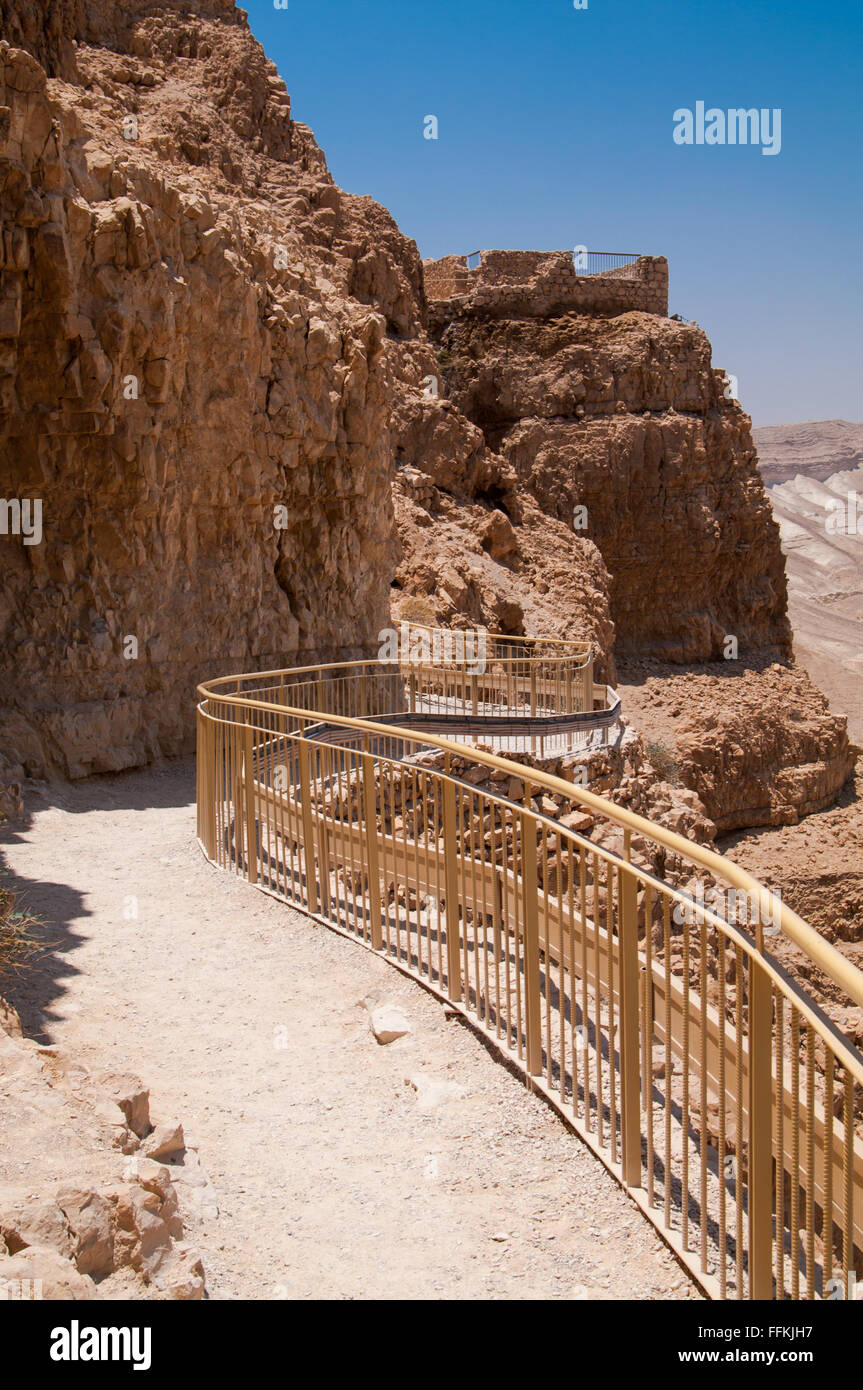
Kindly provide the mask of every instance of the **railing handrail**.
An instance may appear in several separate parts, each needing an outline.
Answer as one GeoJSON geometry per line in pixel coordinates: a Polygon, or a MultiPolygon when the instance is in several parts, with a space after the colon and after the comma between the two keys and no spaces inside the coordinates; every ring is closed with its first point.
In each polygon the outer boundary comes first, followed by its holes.
{"type": "MultiPolygon", "coordinates": [[[[206,684],[213,687],[234,681],[245,681],[306,675],[328,671],[343,671],[366,667],[380,668],[382,674],[413,670],[445,673],[464,670],[474,663],[470,657],[461,662],[436,663],[431,661],[395,660],[389,662],[371,658],[317,664],[304,667],[282,668],[258,672],[214,678],[206,684]]],[[[522,668],[538,665],[552,665],[569,666],[575,670],[582,670],[584,665],[575,665],[570,657],[547,655],[536,657],[507,657],[495,656],[490,659],[495,666],[517,665],[522,668]]]]}
{"type": "MultiPolygon", "coordinates": [[[[582,787],[534,767],[432,733],[320,711],[328,722],[366,734],[381,735],[438,748],[517,778],[526,778],[538,788],[574,799],[628,831],[635,833],[686,859],[751,896],[758,903],[764,920],[777,922],[784,935],[857,1004],[863,1007],[863,973],[771,891],[745,870],[723,856],[582,787]]],[[[233,705],[272,713],[276,709],[307,724],[315,711],[265,702],[238,695],[227,696],[210,688],[228,681],[252,678],[234,675],[198,685],[202,714],[206,699],[222,700],[233,705]]],[[[290,674],[290,668],[267,675],[290,674]]]]}
{"type": "MultiPolygon", "coordinates": [[[[598,255],[609,255],[630,256],[634,258],[640,258],[644,257],[646,253],[640,252],[625,252],[602,250],[596,250],[589,248],[587,254],[598,255]]],[[[482,255],[484,252],[498,249],[485,247],[476,250],[469,253],[458,253],[461,258],[465,259],[477,255],[482,255]]],[[[538,255],[548,255],[561,254],[560,252],[539,252],[538,255]]],[[[563,254],[569,254],[566,250],[563,254]]]]}
{"type": "Polygon", "coordinates": [[[547,733],[608,719],[609,689],[596,701],[592,663],[576,673],[567,657],[490,660],[486,672],[471,672],[468,660],[438,665],[399,659],[333,663],[212,679],[198,686],[198,842],[208,859],[359,941],[454,1004],[545,1095],[625,1187],[707,1291],[752,1298],[793,1297],[819,1298],[860,1271],[863,1254],[863,1138],[858,1125],[863,1055],[817,989],[863,1005],[863,973],[766,887],[731,860],[574,782],[516,758],[467,743],[478,734],[538,736],[542,759],[547,733]],[[802,953],[803,971],[771,954],[770,936],[779,932],[802,953]],[[822,983],[811,996],[805,976],[817,974],[822,983]],[[719,1258],[717,1279],[709,1264],[711,1243],[719,1258]]]}
{"type": "Polygon", "coordinates": [[[592,654],[594,649],[593,642],[585,639],[569,639],[555,636],[543,637],[523,634],[501,633],[483,627],[445,628],[429,624],[425,624],[409,618],[398,619],[398,625],[404,624],[410,628],[450,637],[471,633],[478,635],[484,635],[486,639],[503,643],[522,644],[526,646],[550,645],[573,648],[587,655],[592,654]]]}

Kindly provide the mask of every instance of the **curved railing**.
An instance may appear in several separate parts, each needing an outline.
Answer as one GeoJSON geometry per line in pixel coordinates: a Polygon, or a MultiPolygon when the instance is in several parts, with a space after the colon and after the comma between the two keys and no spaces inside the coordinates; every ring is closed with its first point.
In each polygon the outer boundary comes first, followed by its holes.
{"type": "Polygon", "coordinates": [[[198,835],[208,858],[368,945],[453,1003],[548,1097],[625,1186],[710,1294],[721,1297],[842,1297],[863,1270],[863,1143],[860,1132],[863,1056],[768,949],[780,932],[800,951],[804,973],[823,979],[831,997],[863,1006],[863,974],[762,885],[730,861],[580,787],[578,758],[591,755],[575,723],[560,777],[432,731],[430,715],[452,722],[485,719],[484,743],[495,719],[531,721],[524,738],[541,740],[535,720],[605,717],[618,704],[605,688],[593,689],[590,652],[541,654],[527,643],[531,656],[494,654],[482,673],[451,665],[361,662],[224,678],[201,686],[198,713],[198,835]]]}

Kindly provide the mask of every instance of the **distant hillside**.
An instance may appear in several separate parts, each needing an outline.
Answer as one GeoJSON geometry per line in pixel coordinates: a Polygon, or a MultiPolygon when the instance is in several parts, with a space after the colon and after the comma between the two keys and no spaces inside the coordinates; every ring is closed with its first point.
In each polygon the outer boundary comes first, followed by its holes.
{"type": "Polygon", "coordinates": [[[758,451],[760,471],[767,487],[782,483],[799,473],[818,481],[824,481],[837,472],[853,470],[863,466],[863,423],[854,423],[842,420],[827,420],[754,428],[752,434],[758,451]]]}
{"type": "Polygon", "coordinates": [[[830,697],[836,711],[847,715],[852,736],[863,743],[863,697],[860,692],[863,675],[863,425],[835,420],[768,427],[753,430],[761,470],[780,530],[782,548],[786,555],[789,592],[789,608],[798,656],[812,677],[830,697]],[[851,526],[835,522],[837,503],[851,512],[851,526]],[[858,497],[856,524],[848,498],[853,492],[858,497]]]}

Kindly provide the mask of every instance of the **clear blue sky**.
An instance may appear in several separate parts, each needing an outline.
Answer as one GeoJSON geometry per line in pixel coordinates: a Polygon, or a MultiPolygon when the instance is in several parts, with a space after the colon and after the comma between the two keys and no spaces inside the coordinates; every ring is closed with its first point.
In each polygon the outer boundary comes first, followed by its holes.
{"type": "Polygon", "coordinates": [[[837,417],[863,420],[863,244],[861,226],[863,4],[851,0],[588,0],[588,10],[575,10],[572,0],[289,0],[288,10],[275,10],[272,0],[248,0],[249,23],[288,84],[294,117],[311,126],[339,186],[383,202],[426,257],[486,247],[556,249],[575,246],[668,255],[671,278],[670,310],[700,323],[713,342],[715,363],[738,377],[741,402],[758,424],[837,417]],[[673,112],[701,101],[714,108],[782,108],[782,152],[767,157],[758,146],[678,146],[673,141],[673,112]],[[439,140],[423,139],[423,119],[431,113],[439,118],[439,140]]]}

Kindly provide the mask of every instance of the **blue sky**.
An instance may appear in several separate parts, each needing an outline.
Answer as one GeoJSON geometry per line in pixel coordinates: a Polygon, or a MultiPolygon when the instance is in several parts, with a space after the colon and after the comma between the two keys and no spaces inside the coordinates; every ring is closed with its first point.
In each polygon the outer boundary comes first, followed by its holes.
{"type": "Polygon", "coordinates": [[[564,0],[291,0],[287,10],[275,10],[273,0],[247,0],[250,25],[287,82],[294,117],[311,126],[339,186],[383,202],[426,257],[487,247],[640,251],[669,257],[671,282],[670,310],[700,323],[714,344],[714,363],[738,377],[741,402],[757,425],[818,418],[863,419],[863,251],[861,227],[863,5],[857,0],[761,0],[589,0],[585,11],[564,0]],[[756,145],[675,145],[673,114],[701,100],[710,108],[781,108],[782,151],[769,157],[756,145]],[[438,116],[439,140],[423,139],[423,119],[438,116]]]}

